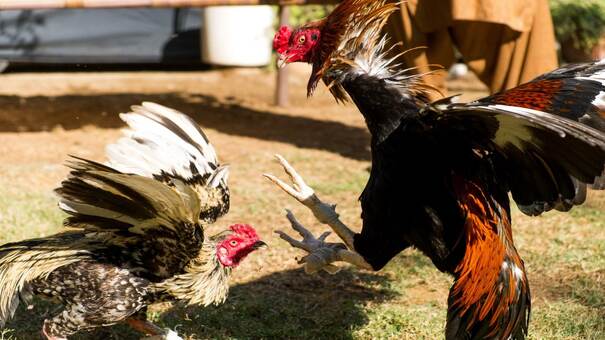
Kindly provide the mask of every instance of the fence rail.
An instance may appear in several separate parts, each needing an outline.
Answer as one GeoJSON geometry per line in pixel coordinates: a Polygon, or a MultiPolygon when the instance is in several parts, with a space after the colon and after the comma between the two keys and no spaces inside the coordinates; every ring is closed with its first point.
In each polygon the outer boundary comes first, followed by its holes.
{"type": "Polygon", "coordinates": [[[251,0],[0,0],[0,10],[15,9],[38,9],[61,8],[115,8],[138,7],[159,7],[163,8],[170,7],[199,7],[214,6],[237,5],[278,5],[282,6],[297,5],[322,4],[334,4],[340,2],[335,0],[251,0]]]}

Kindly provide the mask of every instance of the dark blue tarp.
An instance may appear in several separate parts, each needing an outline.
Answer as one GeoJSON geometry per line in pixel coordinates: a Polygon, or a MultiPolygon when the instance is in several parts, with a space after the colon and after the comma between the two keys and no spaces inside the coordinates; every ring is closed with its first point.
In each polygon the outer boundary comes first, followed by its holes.
{"type": "Polygon", "coordinates": [[[64,63],[153,63],[159,62],[178,63],[200,62],[200,41],[199,37],[200,17],[200,10],[187,8],[177,9],[140,9],[82,9],[48,10],[0,11],[0,59],[23,62],[64,63]]]}

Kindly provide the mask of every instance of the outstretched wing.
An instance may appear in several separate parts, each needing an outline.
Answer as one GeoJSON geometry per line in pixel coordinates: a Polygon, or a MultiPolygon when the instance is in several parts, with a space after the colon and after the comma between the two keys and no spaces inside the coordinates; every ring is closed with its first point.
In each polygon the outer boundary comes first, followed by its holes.
{"type": "Polygon", "coordinates": [[[551,209],[566,211],[574,205],[583,203],[586,193],[586,183],[601,189],[605,183],[603,176],[605,168],[605,61],[600,62],[569,66],[554,71],[513,89],[466,104],[453,104],[439,110],[441,114],[437,116],[435,125],[446,133],[468,142],[471,147],[495,152],[502,161],[498,164],[500,180],[508,185],[514,199],[522,211],[529,215],[536,215],[551,209]]]}
{"type": "Polygon", "coordinates": [[[132,112],[120,114],[121,119],[125,121],[130,128],[124,131],[125,136],[116,143],[107,147],[108,165],[121,172],[134,174],[155,179],[173,186],[176,180],[190,185],[200,198],[202,206],[201,217],[205,223],[212,223],[219,217],[227,213],[229,206],[229,192],[227,184],[228,172],[228,167],[219,163],[214,149],[199,125],[186,115],[175,110],[153,103],[146,102],[139,106],[131,107],[132,112]]]}
{"type": "Polygon", "coordinates": [[[170,185],[154,179],[135,174],[126,174],[102,164],[79,158],[75,158],[68,164],[72,170],[69,175],[55,191],[60,196],[59,207],[69,215],[64,222],[66,226],[84,231],[88,237],[106,242],[107,247],[116,246],[127,251],[134,264],[160,277],[165,277],[184,268],[188,261],[196,257],[204,240],[203,230],[199,218],[202,207],[200,198],[188,184],[178,179],[173,179],[170,185]]]}
{"type": "Polygon", "coordinates": [[[529,82],[514,88],[479,100],[470,105],[492,105],[497,104],[521,107],[549,113],[575,121],[591,127],[605,133],[605,59],[599,62],[576,64],[570,64],[543,75],[529,82]]]}

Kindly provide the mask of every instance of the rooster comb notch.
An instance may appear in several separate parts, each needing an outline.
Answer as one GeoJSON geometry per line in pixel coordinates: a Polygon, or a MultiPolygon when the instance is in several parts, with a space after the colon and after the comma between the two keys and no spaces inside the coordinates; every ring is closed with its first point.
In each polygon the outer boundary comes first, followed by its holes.
{"type": "Polygon", "coordinates": [[[250,239],[259,239],[258,235],[253,227],[247,224],[236,224],[231,226],[230,225],[230,230],[239,235],[250,239]]]}
{"type": "Polygon", "coordinates": [[[288,26],[285,25],[280,27],[277,33],[275,34],[273,43],[273,47],[275,51],[279,54],[281,54],[287,50],[290,38],[292,34],[292,29],[288,26]]]}

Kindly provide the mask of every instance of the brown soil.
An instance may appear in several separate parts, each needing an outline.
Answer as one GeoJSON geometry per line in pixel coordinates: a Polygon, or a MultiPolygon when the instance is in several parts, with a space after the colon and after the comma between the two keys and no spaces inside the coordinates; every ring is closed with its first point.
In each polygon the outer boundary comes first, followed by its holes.
{"type": "MultiPolygon", "coordinates": [[[[369,165],[368,136],[363,119],[352,105],[338,105],[322,86],[311,100],[306,99],[305,89],[309,68],[293,65],[290,77],[290,108],[281,108],[272,106],[275,73],[256,69],[166,72],[161,71],[84,73],[78,72],[16,73],[0,75],[0,183],[9,189],[46,194],[58,185],[67,172],[63,164],[69,154],[103,161],[105,145],[118,139],[123,124],[116,115],[143,101],[152,101],[180,110],[193,116],[202,126],[215,146],[222,161],[233,165],[229,183],[232,190],[232,208],[230,214],[215,228],[220,229],[232,222],[247,222],[257,226],[262,236],[271,246],[260,255],[251,257],[235,274],[235,282],[244,282],[275,272],[299,267],[293,259],[299,253],[290,249],[273,234],[272,230],[287,226],[282,209],[290,207],[315,230],[322,230],[304,210],[262,178],[261,173],[270,172],[281,175],[281,171],[272,160],[272,154],[279,153],[285,155],[311,183],[329,183],[340,170],[364,174],[369,165]]],[[[340,191],[323,197],[338,203],[344,220],[357,224],[359,213],[356,194],[340,191]]],[[[485,93],[475,80],[465,80],[452,84],[455,92],[465,90],[468,99],[485,93]]]]}

